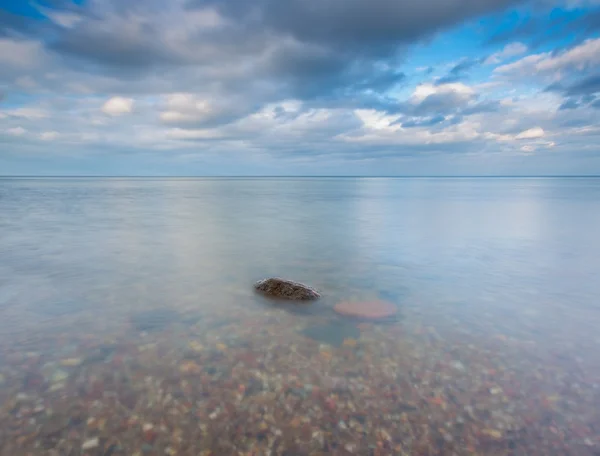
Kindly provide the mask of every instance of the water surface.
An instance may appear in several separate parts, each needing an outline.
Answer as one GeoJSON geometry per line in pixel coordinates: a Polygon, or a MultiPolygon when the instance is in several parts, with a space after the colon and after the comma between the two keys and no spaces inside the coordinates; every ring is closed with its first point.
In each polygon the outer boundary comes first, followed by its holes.
{"type": "Polygon", "coordinates": [[[600,240],[600,178],[337,179],[49,179],[0,179],[0,348],[1,454],[65,454],[91,445],[90,454],[235,454],[239,451],[272,454],[595,454],[600,450],[600,356],[600,240]],[[324,299],[310,306],[290,306],[268,301],[252,293],[253,281],[277,274],[318,287],[324,299]],[[340,300],[378,300],[392,301],[398,308],[398,318],[380,325],[347,320],[332,312],[340,300]],[[55,430],[49,423],[65,422],[55,430]]]}

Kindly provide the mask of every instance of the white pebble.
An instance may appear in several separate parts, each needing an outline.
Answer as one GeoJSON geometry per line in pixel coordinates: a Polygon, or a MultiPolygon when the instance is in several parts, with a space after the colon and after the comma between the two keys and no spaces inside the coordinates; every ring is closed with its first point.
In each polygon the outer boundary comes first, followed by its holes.
{"type": "Polygon", "coordinates": [[[89,450],[95,448],[99,446],[99,439],[97,438],[93,438],[84,442],[81,448],[84,451],[89,450]]]}

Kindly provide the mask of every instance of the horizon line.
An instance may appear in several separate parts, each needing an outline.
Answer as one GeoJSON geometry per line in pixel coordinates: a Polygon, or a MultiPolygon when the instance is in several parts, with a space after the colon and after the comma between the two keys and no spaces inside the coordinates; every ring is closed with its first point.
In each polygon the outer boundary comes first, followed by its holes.
{"type": "Polygon", "coordinates": [[[449,179],[454,178],[600,178],[600,174],[579,175],[571,174],[565,175],[0,175],[0,179],[39,178],[62,178],[66,179],[70,178],[77,179],[87,178],[94,179],[122,179],[124,178],[131,179],[233,179],[237,178],[241,179],[256,178],[260,179],[273,178],[387,178],[391,179],[395,178],[399,179],[424,178],[445,178],[449,179]]]}

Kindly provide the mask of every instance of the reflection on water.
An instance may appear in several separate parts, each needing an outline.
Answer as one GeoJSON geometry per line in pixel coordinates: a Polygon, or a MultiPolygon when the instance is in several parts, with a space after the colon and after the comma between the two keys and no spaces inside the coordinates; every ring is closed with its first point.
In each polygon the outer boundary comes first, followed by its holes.
{"type": "Polygon", "coordinates": [[[2,179],[0,187],[0,454],[99,454],[310,454],[596,454],[600,449],[600,359],[599,355],[600,289],[600,179],[2,179]],[[315,286],[324,297],[313,305],[275,305],[252,293],[252,282],[267,276],[284,276],[315,286]],[[333,305],[342,300],[374,301],[383,299],[399,306],[399,318],[384,324],[349,321],[333,312],[333,305]]]}

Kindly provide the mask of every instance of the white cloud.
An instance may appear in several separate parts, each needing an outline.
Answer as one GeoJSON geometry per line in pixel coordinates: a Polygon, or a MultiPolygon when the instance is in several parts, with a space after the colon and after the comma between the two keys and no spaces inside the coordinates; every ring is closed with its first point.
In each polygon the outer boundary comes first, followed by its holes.
{"type": "Polygon", "coordinates": [[[600,63],[600,38],[596,39],[590,39],[575,47],[558,55],[550,52],[530,55],[512,63],[498,67],[494,71],[499,74],[519,76],[534,76],[540,74],[549,74],[560,78],[565,70],[573,69],[581,71],[587,69],[597,67],[600,63]]]}
{"type": "Polygon", "coordinates": [[[164,123],[169,124],[194,123],[200,123],[209,119],[215,115],[216,108],[207,100],[202,99],[192,94],[186,93],[177,93],[166,96],[166,102],[167,110],[161,113],[160,118],[164,123]]]}
{"type": "Polygon", "coordinates": [[[522,132],[518,134],[515,138],[515,139],[520,140],[525,140],[542,138],[545,134],[545,131],[540,127],[536,127],[529,129],[522,132]]]}
{"type": "Polygon", "coordinates": [[[186,93],[174,93],[166,96],[164,100],[165,109],[160,115],[160,119],[162,123],[172,126],[176,126],[184,128],[197,128],[201,126],[230,123],[246,114],[248,109],[244,103],[238,102],[233,98],[209,96],[186,93]]]}
{"type": "Polygon", "coordinates": [[[47,118],[48,114],[45,110],[38,108],[17,108],[15,109],[7,110],[3,112],[9,117],[21,118],[29,120],[33,120],[47,118]]]}
{"type": "Polygon", "coordinates": [[[223,138],[223,134],[213,129],[207,129],[189,130],[176,128],[168,131],[167,134],[167,138],[171,139],[190,140],[200,140],[204,139],[206,140],[223,138]]]}
{"type": "Polygon", "coordinates": [[[391,116],[376,110],[371,110],[359,109],[354,111],[355,115],[360,119],[364,127],[370,129],[375,130],[379,130],[393,128],[391,129],[396,130],[400,128],[400,125],[392,126],[391,125],[399,116],[391,116]]]}
{"type": "Polygon", "coordinates": [[[484,64],[498,64],[507,59],[511,57],[525,53],[529,48],[524,44],[519,42],[515,42],[507,45],[500,51],[495,53],[491,55],[485,60],[484,64]]]}
{"type": "Polygon", "coordinates": [[[6,130],[6,133],[13,136],[21,136],[25,134],[26,132],[26,130],[24,128],[20,127],[13,127],[15,128],[10,128],[6,130]]]}
{"type": "Polygon", "coordinates": [[[39,8],[40,12],[50,19],[54,23],[64,28],[71,28],[75,25],[82,20],[81,16],[77,14],[69,12],[59,12],[44,8],[39,8]]]}
{"type": "Polygon", "coordinates": [[[475,94],[475,91],[470,87],[462,83],[452,83],[437,85],[427,83],[425,84],[421,84],[416,87],[410,100],[414,104],[418,104],[428,97],[434,95],[454,95],[461,99],[468,100],[472,98],[475,94]]]}
{"type": "Polygon", "coordinates": [[[58,132],[54,131],[45,131],[47,132],[43,132],[40,136],[41,139],[45,141],[51,141],[57,139],[60,135],[58,132]]]}
{"type": "Polygon", "coordinates": [[[521,147],[521,151],[522,151],[525,153],[529,154],[533,153],[536,149],[536,147],[532,145],[526,145],[521,147]]]}
{"type": "Polygon", "coordinates": [[[103,113],[113,116],[117,116],[127,114],[133,111],[134,104],[134,100],[130,98],[117,97],[112,98],[105,102],[101,109],[103,113]]]}

